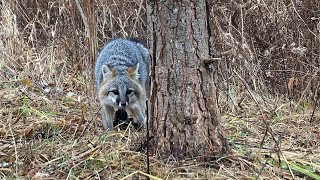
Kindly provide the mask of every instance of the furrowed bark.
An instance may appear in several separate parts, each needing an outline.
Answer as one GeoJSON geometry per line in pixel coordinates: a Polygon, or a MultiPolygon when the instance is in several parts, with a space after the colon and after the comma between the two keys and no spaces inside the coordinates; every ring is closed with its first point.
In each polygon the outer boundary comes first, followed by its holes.
{"type": "Polygon", "coordinates": [[[153,152],[163,156],[173,155],[177,157],[190,157],[203,155],[214,156],[220,155],[226,152],[227,147],[226,142],[220,131],[219,118],[215,83],[215,67],[213,63],[208,60],[212,59],[213,46],[210,42],[211,29],[208,23],[210,5],[204,0],[188,0],[175,1],[167,0],[165,1],[149,1],[147,7],[149,28],[151,32],[150,40],[152,57],[151,70],[151,81],[150,116],[152,132],[154,136],[154,141],[153,152]]]}

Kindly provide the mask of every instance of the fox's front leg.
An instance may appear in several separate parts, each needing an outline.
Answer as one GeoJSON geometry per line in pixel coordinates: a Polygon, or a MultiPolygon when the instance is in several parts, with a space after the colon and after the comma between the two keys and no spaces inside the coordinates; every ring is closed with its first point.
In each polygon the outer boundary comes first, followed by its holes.
{"type": "Polygon", "coordinates": [[[130,108],[128,113],[132,116],[134,123],[138,123],[139,126],[142,127],[146,128],[146,104],[144,103],[140,103],[142,104],[138,104],[130,108]]]}
{"type": "Polygon", "coordinates": [[[105,129],[112,130],[113,128],[113,108],[110,106],[102,105],[101,113],[102,115],[102,122],[105,129]]]}

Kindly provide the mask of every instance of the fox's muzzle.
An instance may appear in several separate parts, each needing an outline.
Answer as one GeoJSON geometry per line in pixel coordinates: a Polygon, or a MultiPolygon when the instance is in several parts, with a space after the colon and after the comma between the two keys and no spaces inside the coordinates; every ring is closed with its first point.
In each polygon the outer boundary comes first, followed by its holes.
{"type": "Polygon", "coordinates": [[[123,89],[119,91],[119,94],[117,98],[116,97],[116,102],[119,107],[124,108],[127,106],[128,106],[129,102],[129,98],[127,94],[125,89],[123,89]]]}

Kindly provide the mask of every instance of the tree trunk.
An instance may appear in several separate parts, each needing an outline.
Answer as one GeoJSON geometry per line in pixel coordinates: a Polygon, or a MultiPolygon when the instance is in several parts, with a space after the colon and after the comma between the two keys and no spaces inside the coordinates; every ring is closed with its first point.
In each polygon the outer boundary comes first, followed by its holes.
{"type": "Polygon", "coordinates": [[[211,2],[203,0],[183,0],[177,1],[171,0],[155,1],[147,2],[148,23],[151,33],[150,42],[152,58],[151,71],[150,118],[150,125],[154,139],[153,144],[151,147],[153,152],[161,156],[189,157],[204,156],[219,156],[227,151],[227,146],[226,141],[220,131],[219,118],[219,112],[217,102],[217,93],[215,83],[215,63],[212,59],[213,49],[211,38],[210,19],[211,2]]]}

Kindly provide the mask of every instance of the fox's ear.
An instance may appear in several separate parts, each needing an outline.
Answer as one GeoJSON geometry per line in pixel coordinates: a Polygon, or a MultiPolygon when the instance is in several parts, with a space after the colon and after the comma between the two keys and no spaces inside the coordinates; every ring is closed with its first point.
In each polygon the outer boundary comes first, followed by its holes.
{"type": "Polygon", "coordinates": [[[133,78],[139,79],[140,75],[138,71],[139,69],[139,63],[137,63],[137,64],[131,67],[129,67],[127,71],[129,76],[133,78]]]}
{"type": "Polygon", "coordinates": [[[109,79],[116,76],[116,72],[115,69],[112,68],[106,65],[103,65],[102,68],[103,79],[109,79]]]}

